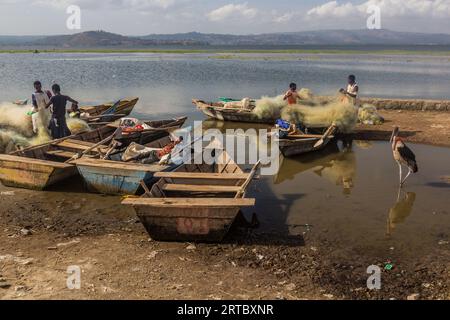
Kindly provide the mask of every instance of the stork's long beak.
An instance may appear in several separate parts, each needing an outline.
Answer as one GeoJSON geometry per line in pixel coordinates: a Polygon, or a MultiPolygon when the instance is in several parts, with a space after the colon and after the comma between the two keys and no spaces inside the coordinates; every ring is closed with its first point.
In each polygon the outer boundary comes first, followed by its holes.
{"type": "Polygon", "coordinates": [[[399,130],[399,128],[397,127],[393,130],[390,140],[390,142],[393,143],[395,137],[398,136],[399,130]]]}

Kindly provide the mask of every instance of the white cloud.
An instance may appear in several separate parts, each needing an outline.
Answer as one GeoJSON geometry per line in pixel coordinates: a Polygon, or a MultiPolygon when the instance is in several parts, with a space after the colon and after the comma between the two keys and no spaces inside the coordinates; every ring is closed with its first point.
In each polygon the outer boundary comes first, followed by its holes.
{"type": "Polygon", "coordinates": [[[247,2],[242,4],[231,4],[225,5],[208,13],[207,14],[207,18],[211,21],[217,22],[219,21],[223,21],[230,18],[236,17],[249,19],[253,19],[258,14],[258,10],[255,8],[249,7],[247,2]]]}
{"type": "Polygon", "coordinates": [[[82,9],[111,8],[118,9],[145,10],[158,8],[161,9],[166,9],[174,5],[178,0],[105,0],[101,1],[85,0],[34,0],[32,4],[36,5],[53,7],[58,9],[62,9],[66,8],[70,5],[79,5],[82,9]]]}
{"type": "Polygon", "coordinates": [[[380,7],[382,16],[393,17],[420,17],[424,18],[429,17],[450,18],[450,0],[370,0],[358,5],[355,5],[350,2],[340,3],[337,1],[331,1],[311,9],[307,12],[307,16],[311,18],[342,18],[356,16],[367,16],[367,8],[372,5],[376,5],[380,7]]]}

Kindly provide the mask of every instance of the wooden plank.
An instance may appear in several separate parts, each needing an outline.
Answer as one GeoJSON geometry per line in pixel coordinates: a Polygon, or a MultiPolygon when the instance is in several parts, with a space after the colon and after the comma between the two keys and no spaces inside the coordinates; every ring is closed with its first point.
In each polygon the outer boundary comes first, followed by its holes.
{"type": "Polygon", "coordinates": [[[157,178],[182,179],[205,179],[228,180],[246,180],[250,174],[244,174],[246,173],[240,174],[218,173],[201,173],[179,172],[159,172],[155,174],[156,179],[157,178]]]}
{"type": "Polygon", "coordinates": [[[77,154],[72,152],[61,150],[55,150],[51,151],[47,151],[46,154],[47,155],[51,156],[55,156],[69,159],[73,157],[73,156],[77,154]]]}
{"type": "Polygon", "coordinates": [[[255,205],[255,199],[243,199],[221,198],[153,198],[131,198],[123,200],[122,204],[127,205],[132,205],[153,207],[172,208],[223,208],[246,207],[250,207],[255,205]]]}
{"type": "MultiPolygon", "coordinates": [[[[91,148],[96,144],[84,141],[81,141],[69,139],[70,140],[65,140],[55,144],[53,145],[63,148],[67,148],[79,150],[87,150],[91,148]]],[[[105,149],[109,147],[108,146],[102,145],[98,146],[105,149]]]]}
{"type": "Polygon", "coordinates": [[[22,157],[10,155],[6,155],[2,154],[4,155],[0,155],[0,162],[2,161],[6,161],[16,163],[34,164],[47,166],[55,168],[60,168],[64,169],[65,168],[72,167],[72,165],[51,161],[36,159],[32,158],[22,157]]]}
{"type": "Polygon", "coordinates": [[[132,163],[128,163],[116,161],[97,159],[89,158],[85,156],[77,160],[70,161],[71,164],[94,167],[110,168],[124,170],[134,170],[152,172],[157,172],[171,168],[167,165],[153,165],[132,163]]]}
{"type": "Polygon", "coordinates": [[[206,185],[195,185],[175,184],[167,184],[163,186],[163,190],[166,191],[190,192],[203,192],[218,193],[229,192],[231,193],[240,191],[240,187],[232,186],[228,186],[206,185]]]}

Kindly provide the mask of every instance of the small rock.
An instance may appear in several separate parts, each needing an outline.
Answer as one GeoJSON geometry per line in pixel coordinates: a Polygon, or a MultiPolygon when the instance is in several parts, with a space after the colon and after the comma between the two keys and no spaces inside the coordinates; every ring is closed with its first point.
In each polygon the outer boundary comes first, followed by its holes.
{"type": "Polygon", "coordinates": [[[26,228],[22,228],[20,231],[23,236],[28,236],[32,235],[32,234],[31,230],[30,230],[26,228]]]}
{"type": "Polygon", "coordinates": [[[28,290],[29,289],[25,286],[15,286],[15,291],[18,292],[23,292],[28,290]]]}
{"type": "Polygon", "coordinates": [[[449,244],[449,241],[441,240],[438,242],[438,245],[445,245],[449,244]]]}
{"type": "Polygon", "coordinates": [[[296,285],[293,283],[286,285],[285,289],[288,291],[294,291],[296,289],[296,285]]]}
{"type": "Polygon", "coordinates": [[[431,286],[432,285],[428,283],[424,283],[423,282],[422,287],[426,288],[430,288],[431,286]]]}
{"type": "Polygon", "coordinates": [[[334,297],[334,295],[330,294],[324,294],[323,296],[328,299],[333,299],[334,297]]]}
{"type": "Polygon", "coordinates": [[[147,256],[147,260],[151,260],[154,259],[159,252],[157,251],[153,251],[147,256]]]}
{"type": "Polygon", "coordinates": [[[197,249],[195,245],[193,244],[191,244],[187,246],[186,249],[187,250],[196,250],[197,249]]]}
{"type": "Polygon", "coordinates": [[[420,294],[416,293],[414,294],[412,294],[407,297],[407,300],[411,301],[418,300],[420,296],[420,294]]]}
{"type": "Polygon", "coordinates": [[[316,252],[319,250],[315,247],[311,247],[310,249],[315,252],[316,252]]]}
{"type": "Polygon", "coordinates": [[[9,289],[11,286],[12,285],[5,281],[0,281],[0,288],[3,289],[9,289]]]}

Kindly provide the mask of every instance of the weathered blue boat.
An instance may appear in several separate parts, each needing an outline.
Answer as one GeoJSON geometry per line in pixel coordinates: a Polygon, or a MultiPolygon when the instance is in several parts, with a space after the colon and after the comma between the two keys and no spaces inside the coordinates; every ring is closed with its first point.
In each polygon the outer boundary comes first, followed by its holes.
{"type": "MultiPolygon", "coordinates": [[[[141,181],[144,181],[146,185],[151,186],[158,180],[153,177],[156,172],[163,172],[172,171],[179,166],[176,165],[143,164],[118,161],[97,159],[90,157],[83,157],[83,158],[70,162],[76,165],[79,173],[85,183],[86,188],[91,192],[112,195],[134,195],[142,193],[141,181]]],[[[170,142],[170,138],[166,137],[146,145],[146,146],[156,148],[163,147],[170,142]]]]}

